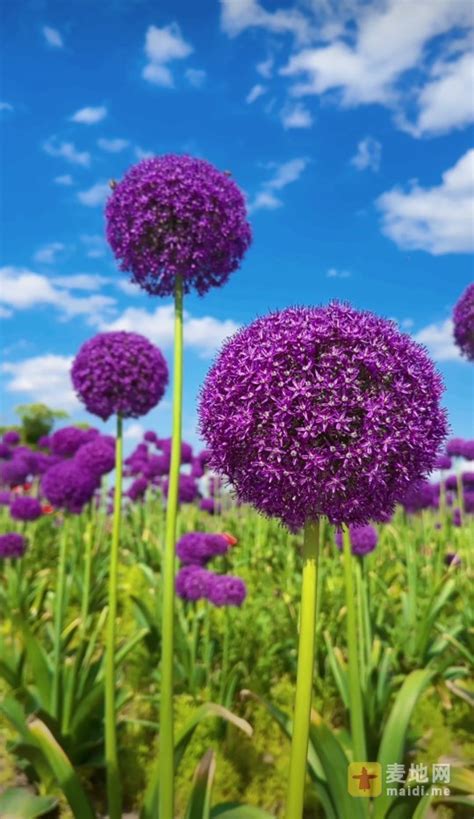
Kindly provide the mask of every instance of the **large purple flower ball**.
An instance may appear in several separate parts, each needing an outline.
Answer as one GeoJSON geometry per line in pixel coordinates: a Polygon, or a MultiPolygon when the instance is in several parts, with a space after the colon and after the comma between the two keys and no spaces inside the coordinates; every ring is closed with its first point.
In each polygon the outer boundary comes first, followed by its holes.
{"type": "Polygon", "coordinates": [[[73,457],[80,447],[86,443],[87,437],[86,430],[73,426],[69,426],[58,430],[50,437],[50,447],[53,454],[62,457],[73,457]]]}
{"type": "Polygon", "coordinates": [[[308,520],[325,514],[332,523],[364,523],[388,513],[412,482],[430,472],[447,431],[446,413],[439,406],[444,384],[424,349],[399,331],[395,323],[336,302],[324,308],[291,308],[263,317],[240,331],[226,343],[208,375],[200,396],[200,430],[211,452],[211,466],[227,476],[241,500],[252,504],[264,514],[280,518],[290,529],[297,530],[308,520]]]}
{"type": "Polygon", "coordinates": [[[222,285],[238,266],[251,241],[251,230],[246,218],[245,200],[240,190],[230,178],[206,161],[187,156],[165,155],[144,160],[132,167],[115,187],[106,205],[107,238],[122,270],[130,272],[134,281],[151,294],[164,296],[173,294],[177,275],[182,277],[185,293],[195,288],[201,296],[212,287],[222,285]]]}
{"type": "Polygon", "coordinates": [[[114,442],[110,442],[107,438],[99,435],[94,439],[83,445],[78,451],[75,457],[75,462],[85,469],[100,477],[112,471],[115,465],[115,451],[114,442]]]}
{"type": "MultiPolygon", "coordinates": [[[[352,555],[363,556],[368,554],[374,550],[378,541],[378,534],[376,529],[372,525],[361,525],[363,526],[353,525],[349,527],[349,532],[352,555]]],[[[343,534],[339,529],[336,533],[336,543],[339,549],[343,549],[343,534]]]]}
{"type": "Polygon", "coordinates": [[[456,304],[453,312],[454,334],[454,339],[462,354],[470,361],[474,361],[474,283],[471,283],[466,289],[456,304]]]}
{"type": "Polygon", "coordinates": [[[15,520],[28,522],[36,520],[42,516],[42,508],[40,503],[37,498],[26,496],[18,496],[11,502],[10,509],[10,516],[15,520]]]}
{"type": "Polygon", "coordinates": [[[138,417],[146,414],[159,402],[163,395],[168,382],[168,367],[160,350],[144,337],[136,333],[119,331],[99,334],[83,344],[74,360],[71,372],[72,381],[76,392],[85,405],[88,411],[106,420],[113,414],[120,414],[123,418],[138,417]]]}
{"type": "Polygon", "coordinates": [[[15,532],[12,532],[0,535],[0,559],[5,558],[17,558],[22,557],[26,549],[26,539],[20,534],[15,532]]]}
{"type": "Polygon", "coordinates": [[[50,468],[42,477],[41,486],[42,492],[48,501],[56,508],[62,508],[74,514],[80,514],[85,504],[91,501],[97,488],[101,485],[98,477],[78,464],[73,460],[66,460],[50,468]]]}

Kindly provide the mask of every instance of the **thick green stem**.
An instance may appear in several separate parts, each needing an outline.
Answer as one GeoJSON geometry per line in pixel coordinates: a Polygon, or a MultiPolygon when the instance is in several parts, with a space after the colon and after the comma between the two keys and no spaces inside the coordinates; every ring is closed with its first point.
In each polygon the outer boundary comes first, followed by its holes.
{"type": "Polygon", "coordinates": [[[55,597],[54,602],[54,636],[53,659],[53,675],[51,693],[51,712],[56,719],[59,719],[60,711],[60,692],[61,670],[62,661],[61,654],[62,642],[61,635],[63,626],[64,612],[64,600],[65,578],[67,543],[67,521],[64,519],[61,532],[55,597]]]}
{"type": "Polygon", "coordinates": [[[183,281],[178,275],[175,286],[174,362],[173,411],[171,457],[166,514],[165,546],[162,567],[162,646],[161,669],[160,722],[160,770],[159,793],[159,819],[174,819],[174,792],[173,788],[174,772],[173,699],[174,608],[175,556],[175,549],[181,455],[182,403],[183,379],[183,281]]]}
{"type": "Polygon", "coordinates": [[[121,819],[121,787],[118,763],[116,724],[115,679],[115,654],[118,570],[122,492],[123,441],[122,432],[122,419],[118,414],[117,419],[117,431],[115,455],[115,484],[112,537],[109,564],[108,593],[108,605],[106,643],[105,676],[105,742],[107,797],[109,819],[121,819]]]}
{"type": "Polygon", "coordinates": [[[344,526],[343,535],[343,541],[345,586],[347,617],[348,670],[349,674],[350,713],[353,750],[353,761],[362,762],[367,760],[363,707],[359,671],[357,636],[356,607],[353,578],[353,561],[349,530],[344,526]]]}
{"type": "Polygon", "coordinates": [[[319,552],[319,521],[309,521],[305,524],[303,552],[303,566],[301,600],[297,676],[289,775],[286,808],[286,819],[300,819],[303,813],[304,793],[312,697],[315,639],[317,580],[319,552]]]}

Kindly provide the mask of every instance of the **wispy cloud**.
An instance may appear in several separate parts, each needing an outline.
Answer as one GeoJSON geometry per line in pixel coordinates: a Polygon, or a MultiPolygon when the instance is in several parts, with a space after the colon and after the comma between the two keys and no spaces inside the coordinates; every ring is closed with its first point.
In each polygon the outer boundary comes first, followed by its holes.
{"type": "Polygon", "coordinates": [[[129,140],[121,138],[99,138],[97,141],[98,146],[103,150],[109,153],[117,153],[121,152],[127,148],[130,144],[129,140]]]}
{"type": "Polygon", "coordinates": [[[314,122],[310,111],[301,103],[298,103],[284,106],[281,113],[281,119],[283,126],[286,130],[291,129],[302,129],[310,128],[314,122]]]}
{"type": "Polygon", "coordinates": [[[341,270],[334,268],[329,268],[326,273],[326,277],[329,278],[346,279],[351,276],[351,272],[347,270],[341,270]]]}
{"type": "Polygon", "coordinates": [[[54,408],[70,410],[78,408],[80,405],[72,387],[70,371],[74,357],[52,354],[46,354],[12,362],[5,362],[1,368],[2,372],[11,377],[6,386],[6,390],[11,393],[18,393],[27,395],[54,408]]]}
{"type": "Polygon", "coordinates": [[[68,187],[66,186],[71,186],[75,183],[74,182],[72,175],[68,174],[65,174],[57,176],[53,179],[54,183],[58,185],[68,187]]]}
{"type": "Polygon", "coordinates": [[[107,108],[104,106],[98,106],[96,107],[88,106],[78,110],[70,117],[70,121],[80,124],[91,125],[101,122],[107,115],[107,108]]]}
{"type": "Polygon", "coordinates": [[[283,202],[275,193],[275,191],[281,191],[288,185],[298,180],[308,164],[308,159],[299,157],[284,163],[268,163],[267,167],[272,169],[273,173],[271,177],[263,183],[261,189],[250,202],[248,211],[252,212],[263,209],[268,210],[274,210],[282,206],[283,202]]]}
{"type": "Polygon", "coordinates": [[[41,264],[56,264],[58,255],[62,253],[65,249],[65,245],[60,242],[52,242],[38,249],[33,256],[34,261],[41,264]]]}
{"type": "Polygon", "coordinates": [[[86,190],[80,191],[77,193],[77,197],[80,203],[89,207],[98,207],[104,203],[110,193],[110,188],[108,183],[104,181],[99,181],[86,190]]]}
{"type": "Polygon", "coordinates": [[[91,158],[90,153],[86,151],[79,151],[72,142],[59,142],[56,137],[52,137],[43,143],[43,149],[48,155],[59,158],[62,158],[71,163],[85,167],[89,167],[91,158]]]}
{"type": "Polygon", "coordinates": [[[168,63],[187,58],[193,51],[193,47],[183,39],[179,25],[175,22],[161,28],[153,25],[148,26],[145,38],[145,53],[148,61],[143,70],[142,74],[143,78],[152,83],[163,87],[172,88],[174,84],[174,78],[168,63]]]}
{"type": "Polygon", "coordinates": [[[64,46],[64,44],[62,36],[58,29],[45,25],[42,29],[43,36],[46,42],[50,47],[62,49],[64,46]]]}
{"type": "Polygon", "coordinates": [[[206,70],[200,69],[192,68],[188,68],[185,72],[185,77],[191,86],[195,88],[202,88],[206,81],[207,75],[206,70]]]}
{"type": "Polygon", "coordinates": [[[86,256],[89,258],[101,258],[105,255],[106,249],[104,238],[98,234],[81,234],[80,239],[86,250],[86,256]]]}
{"type": "Polygon", "coordinates": [[[267,88],[259,83],[253,86],[249,92],[246,97],[246,103],[251,104],[256,101],[256,100],[267,92],[267,88]]]}
{"type": "Polygon", "coordinates": [[[70,290],[89,291],[95,291],[100,290],[102,286],[109,284],[109,280],[102,276],[95,274],[89,274],[84,273],[80,274],[74,274],[67,276],[54,277],[52,281],[53,284],[70,290]]]}
{"type": "Polygon", "coordinates": [[[454,342],[453,333],[453,324],[451,319],[445,319],[444,321],[430,324],[423,328],[414,335],[415,340],[427,347],[429,352],[436,361],[463,361],[459,350],[454,342]]]}
{"type": "Polygon", "coordinates": [[[382,147],[380,142],[371,136],[370,135],[359,141],[355,155],[351,159],[351,164],[359,170],[369,169],[376,172],[380,169],[382,147]]]}
{"type": "Polygon", "coordinates": [[[310,20],[298,10],[293,8],[278,9],[270,12],[264,9],[258,0],[221,0],[221,27],[228,36],[235,37],[248,28],[261,28],[273,34],[292,34],[298,42],[304,43],[310,40],[314,32],[310,20]]]}

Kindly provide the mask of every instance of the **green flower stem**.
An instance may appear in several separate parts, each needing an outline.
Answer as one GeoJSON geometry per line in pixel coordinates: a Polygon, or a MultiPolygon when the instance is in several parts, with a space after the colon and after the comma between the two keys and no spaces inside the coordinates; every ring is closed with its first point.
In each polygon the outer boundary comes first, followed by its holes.
{"type": "Polygon", "coordinates": [[[317,580],[319,553],[319,521],[307,521],[304,528],[303,565],[297,675],[289,776],[286,806],[286,819],[301,819],[303,812],[304,793],[312,697],[315,639],[317,580]]]}
{"type": "Polygon", "coordinates": [[[87,632],[87,623],[89,611],[90,598],[91,578],[92,551],[93,535],[93,525],[90,520],[86,525],[84,536],[84,568],[83,585],[81,605],[81,622],[80,626],[81,636],[84,637],[87,632]]]}
{"type": "Polygon", "coordinates": [[[64,598],[66,566],[67,544],[67,522],[65,518],[63,522],[60,538],[58,565],[55,596],[54,603],[54,627],[53,660],[53,673],[51,693],[51,714],[59,720],[60,704],[61,659],[62,640],[61,635],[63,626],[64,612],[64,598]]]}
{"type": "Polygon", "coordinates": [[[181,452],[183,370],[183,280],[179,275],[176,279],[175,292],[174,358],[173,414],[171,456],[166,514],[165,545],[162,568],[162,645],[161,670],[160,724],[159,819],[174,819],[174,743],[173,720],[173,677],[175,550],[181,452]]]}
{"type": "Polygon", "coordinates": [[[106,768],[107,799],[109,819],[120,819],[122,814],[121,807],[122,802],[120,776],[118,762],[116,723],[115,681],[115,655],[118,571],[122,490],[123,450],[122,418],[117,414],[117,430],[115,454],[115,483],[112,537],[109,564],[108,593],[108,606],[106,640],[105,657],[105,746],[106,768]]]}
{"type": "Polygon", "coordinates": [[[344,526],[343,533],[344,568],[347,618],[347,635],[350,711],[353,753],[353,761],[362,762],[367,761],[363,707],[360,683],[357,638],[356,605],[355,601],[353,575],[353,560],[349,532],[348,528],[344,526]]]}

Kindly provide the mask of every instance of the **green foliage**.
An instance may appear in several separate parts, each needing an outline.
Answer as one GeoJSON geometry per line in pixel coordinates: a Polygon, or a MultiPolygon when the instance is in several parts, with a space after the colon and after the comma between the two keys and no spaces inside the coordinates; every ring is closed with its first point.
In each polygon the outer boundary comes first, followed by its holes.
{"type": "Polygon", "coordinates": [[[61,410],[55,410],[42,403],[33,403],[16,407],[15,412],[20,418],[22,423],[21,430],[22,438],[24,442],[30,445],[34,445],[38,443],[39,438],[50,433],[56,419],[64,419],[68,417],[67,413],[61,410]]]}

